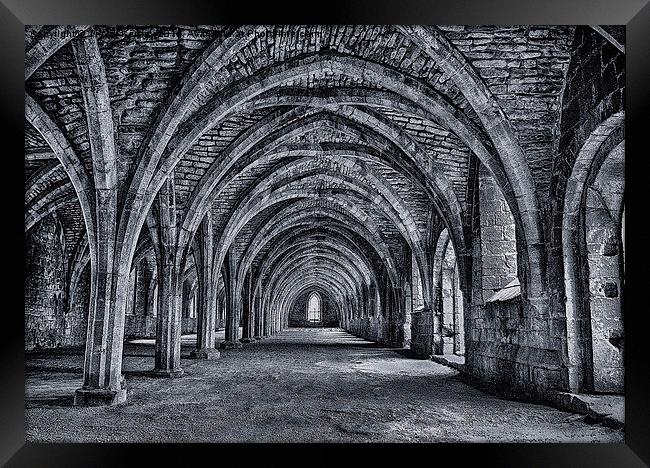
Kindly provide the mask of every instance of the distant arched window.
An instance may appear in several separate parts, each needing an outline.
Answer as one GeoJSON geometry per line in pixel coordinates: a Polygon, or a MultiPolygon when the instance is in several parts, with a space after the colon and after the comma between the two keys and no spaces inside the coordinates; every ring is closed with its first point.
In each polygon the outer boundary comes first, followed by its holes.
{"type": "Polygon", "coordinates": [[[308,321],[313,322],[321,322],[321,299],[318,293],[312,292],[309,297],[307,304],[307,317],[308,321]]]}

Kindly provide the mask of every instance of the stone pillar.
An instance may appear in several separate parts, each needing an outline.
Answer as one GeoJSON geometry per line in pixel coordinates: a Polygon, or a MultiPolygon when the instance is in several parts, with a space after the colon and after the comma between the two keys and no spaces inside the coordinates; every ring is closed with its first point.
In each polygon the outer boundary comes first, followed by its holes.
{"type": "Polygon", "coordinates": [[[242,338],[239,340],[243,343],[250,343],[255,342],[254,337],[254,317],[252,307],[252,295],[251,274],[250,272],[245,276],[244,285],[242,289],[242,319],[243,323],[242,338]]]}
{"type": "Polygon", "coordinates": [[[225,326],[225,294],[221,295],[219,295],[217,302],[218,306],[217,310],[218,324],[218,328],[224,328],[225,326]]]}
{"type": "Polygon", "coordinates": [[[195,235],[194,244],[194,255],[198,278],[197,297],[197,346],[191,356],[200,359],[215,359],[220,357],[220,353],[216,348],[216,307],[217,298],[213,273],[214,250],[213,245],[213,223],[212,212],[208,211],[195,235]]]}
{"type": "Polygon", "coordinates": [[[184,281],[182,287],[182,318],[185,319],[191,317],[191,310],[190,310],[192,295],[191,287],[186,280],[184,281]]]}
{"type": "Polygon", "coordinates": [[[144,259],[137,267],[137,275],[136,282],[137,280],[134,302],[134,314],[140,317],[144,317],[146,314],[149,290],[150,274],[147,268],[147,264],[144,259]]]}
{"type": "Polygon", "coordinates": [[[177,377],[183,374],[180,363],[181,343],[181,275],[177,268],[176,249],[176,212],[173,173],[165,182],[158,194],[155,203],[157,208],[156,213],[158,255],[158,309],[155,352],[155,361],[154,376],[177,377]]]}
{"type": "Polygon", "coordinates": [[[127,394],[124,379],[121,373],[122,354],[124,327],[124,312],[125,304],[124,297],[113,301],[106,294],[110,286],[111,274],[105,264],[100,271],[95,271],[91,277],[91,295],[86,346],[84,362],[83,386],[75,392],[74,401],[74,406],[98,406],[119,404],[125,402],[127,394]],[[119,336],[120,340],[114,340],[114,335],[119,336]]]}
{"type": "Polygon", "coordinates": [[[275,311],[270,303],[267,303],[268,310],[269,330],[269,336],[273,336],[275,334],[276,330],[276,316],[275,311]]]}
{"type": "Polygon", "coordinates": [[[433,335],[432,342],[433,354],[438,355],[442,355],[444,351],[443,332],[443,322],[442,299],[441,288],[436,288],[436,296],[434,299],[434,308],[432,312],[433,318],[433,335]]]}
{"type": "Polygon", "coordinates": [[[93,165],[92,181],[84,181],[87,191],[94,191],[92,200],[85,194],[81,194],[80,203],[93,219],[92,232],[88,233],[91,246],[91,290],[82,387],[75,392],[74,405],[93,406],[120,404],[126,400],[126,391],[121,371],[126,298],[130,265],[121,265],[115,254],[123,247],[117,243],[118,207],[117,153],[115,147],[115,135],[105,70],[96,36],[92,35],[79,35],[71,41],[80,85],[85,106],[89,142],[93,165]]]}
{"type": "Polygon", "coordinates": [[[279,316],[278,312],[274,306],[270,310],[271,315],[272,319],[272,329],[271,331],[273,335],[277,333],[279,329],[279,316]]]}
{"type": "Polygon", "coordinates": [[[442,310],[443,354],[452,354],[454,350],[454,336],[455,310],[454,285],[454,271],[455,257],[451,252],[451,242],[448,247],[443,263],[441,288],[442,300],[442,310]]]}
{"type": "Polygon", "coordinates": [[[235,280],[235,259],[230,251],[224,260],[223,276],[225,289],[226,299],[225,303],[226,307],[225,339],[220,345],[221,349],[241,348],[242,344],[239,341],[239,323],[241,315],[241,301],[236,293],[235,280]]]}
{"type": "Polygon", "coordinates": [[[464,355],[464,300],[460,285],[460,273],[458,267],[458,258],[457,260],[454,273],[454,350],[454,354],[459,355],[464,355]]]}
{"type": "Polygon", "coordinates": [[[259,282],[253,296],[253,300],[254,326],[254,338],[257,340],[261,340],[264,336],[264,317],[261,308],[261,297],[259,291],[259,282]]]}
{"type": "Polygon", "coordinates": [[[126,300],[126,315],[133,315],[137,312],[135,312],[137,290],[138,276],[138,269],[136,265],[131,271],[129,277],[129,288],[126,300]]]}
{"type": "Polygon", "coordinates": [[[271,322],[268,308],[262,300],[261,304],[262,308],[263,324],[263,331],[264,337],[268,337],[271,336],[271,326],[270,322],[271,322]]]}
{"type": "Polygon", "coordinates": [[[403,299],[402,288],[398,287],[393,287],[392,302],[392,308],[390,316],[390,328],[389,341],[392,346],[401,346],[402,336],[402,327],[403,299]]]}
{"type": "Polygon", "coordinates": [[[147,298],[145,316],[152,317],[157,315],[157,310],[154,309],[157,305],[156,301],[157,297],[156,291],[157,281],[157,272],[153,271],[155,272],[150,277],[149,284],[147,288],[147,298]]]}

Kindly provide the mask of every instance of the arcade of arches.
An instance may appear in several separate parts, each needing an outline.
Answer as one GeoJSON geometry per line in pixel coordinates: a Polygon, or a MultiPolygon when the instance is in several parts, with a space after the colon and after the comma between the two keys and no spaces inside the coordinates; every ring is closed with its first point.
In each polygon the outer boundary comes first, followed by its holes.
{"type": "Polygon", "coordinates": [[[152,343],[151,375],[180,379],[151,379],[159,389],[182,381],[188,359],[209,362],[215,373],[230,354],[246,355],[300,327],[307,336],[336,328],[385,348],[408,349],[410,358],[449,357],[475,383],[525,399],[543,399],[553,392],[623,394],[623,234],[625,50],[623,28],[570,26],[464,27],[369,26],[115,27],[30,26],[26,28],[25,235],[26,239],[25,346],[30,354],[79,349],[79,380],[67,393],[78,407],[126,403],[130,376],[123,368],[129,349],[138,341],[152,343]]]}

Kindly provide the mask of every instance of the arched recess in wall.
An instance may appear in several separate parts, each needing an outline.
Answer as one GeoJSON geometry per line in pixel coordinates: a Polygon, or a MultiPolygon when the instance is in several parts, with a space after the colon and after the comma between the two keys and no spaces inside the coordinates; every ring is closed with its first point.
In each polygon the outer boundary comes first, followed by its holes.
{"type": "Polygon", "coordinates": [[[25,344],[26,349],[42,348],[53,348],[70,344],[66,342],[67,337],[60,333],[68,324],[69,315],[65,308],[65,299],[63,295],[65,280],[65,240],[63,226],[57,215],[53,213],[45,217],[27,233],[25,248],[25,344]]]}
{"type": "Polygon", "coordinates": [[[478,166],[478,219],[480,234],[480,256],[474,260],[479,262],[481,272],[480,279],[482,302],[486,304],[511,300],[521,295],[520,276],[525,270],[518,262],[520,237],[517,232],[515,220],[501,189],[493,177],[482,164],[478,166]]]}
{"type": "Polygon", "coordinates": [[[456,254],[452,241],[445,228],[438,237],[434,253],[433,283],[434,287],[434,317],[432,322],[433,328],[433,338],[432,349],[434,354],[447,354],[464,355],[465,349],[465,314],[464,295],[461,289],[460,271],[456,254]]]}
{"type": "Polygon", "coordinates": [[[618,114],[607,120],[592,133],[578,155],[566,190],[562,234],[566,302],[567,350],[570,390],[578,391],[622,393],[624,389],[624,339],[623,294],[624,274],[623,243],[624,159],[625,147],[622,130],[623,116],[618,114]]]}
{"type": "Polygon", "coordinates": [[[549,290],[558,290],[558,302],[561,309],[554,335],[563,341],[563,357],[568,389],[573,392],[593,391],[593,366],[590,307],[591,302],[588,276],[585,205],[587,181],[597,173],[600,166],[612,149],[624,140],[625,64],[625,50],[603,37],[602,32],[581,26],[576,28],[572,48],[572,58],[568,67],[562,101],[558,155],[554,163],[549,200],[552,226],[549,232],[549,290]]]}
{"type": "Polygon", "coordinates": [[[154,297],[157,292],[157,269],[150,244],[143,243],[135,257],[129,278],[129,288],[126,305],[125,316],[125,338],[155,338],[157,324],[155,318],[157,314],[155,308],[157,304],[154,297]]]}
{"type": "Polygon", "coordinates": [[[460,288],[459,268],[454,248],[452,243],[449,241],[442,260],[441,283],[440,293],[441,292],[443,354],[449,354],[464,355],[464,315],[463,294],[460,288]]]}

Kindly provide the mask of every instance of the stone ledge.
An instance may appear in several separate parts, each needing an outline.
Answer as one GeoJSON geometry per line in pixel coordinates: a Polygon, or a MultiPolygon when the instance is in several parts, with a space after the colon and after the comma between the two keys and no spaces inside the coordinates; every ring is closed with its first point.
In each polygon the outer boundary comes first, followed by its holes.
{"type": "MultiPolygon", "coordinates": [[[[600,395],[576,394],[554,390],[543,390],[535,396],[521,397],[515,400],[520,401],[525,401],[543,404],[565,411],[585,415],[592,421],[617,430],[625,430],[624,395],[600,395]]],[[[503,389],[489,382],[481,380],[469,374],[465,366],[463,357],[454,355],[432,355],[431,360],[438,363],[458,370],[463,376],[467,383],[481,390],[491,394],[503,395],[503,389]]],[[[505,395],[506,398],[513,399],[509,396],[505,395]]]]}
{"type": "Polygon", "coordinates": [[[600,423],[610,428],[624,430],[625,426],[625,397],[621,395],[600,395],[578,394],[563,392],[551,392],[549,395],[549,402],[559,409],[585,415],[593,421],[600,423]]]}
{"type": "Polygon", "coordinates": [[[455,369],[461,372],[465,372],[465,361],[464,356],[450,355],[430,355],[431,360],[438,363],[455,369]]]}

